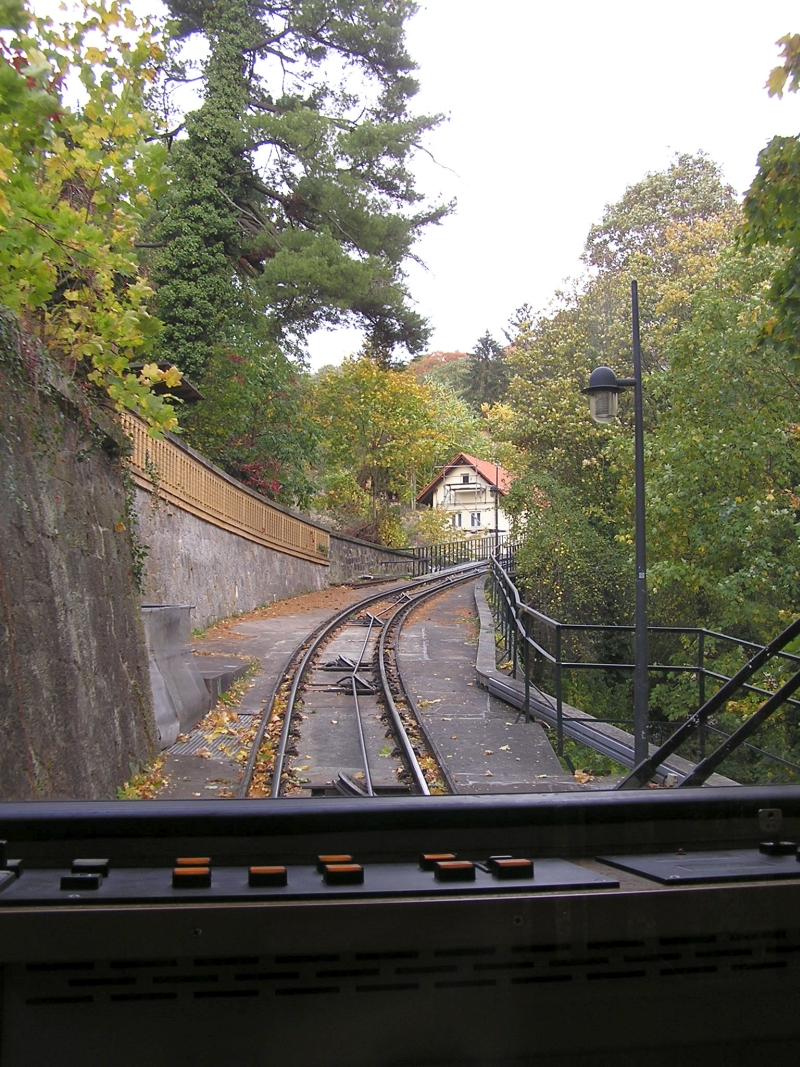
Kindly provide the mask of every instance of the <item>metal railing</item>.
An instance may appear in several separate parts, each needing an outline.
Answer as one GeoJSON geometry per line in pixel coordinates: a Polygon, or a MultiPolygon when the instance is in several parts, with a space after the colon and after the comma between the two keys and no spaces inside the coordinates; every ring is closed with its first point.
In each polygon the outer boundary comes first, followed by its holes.
{"type": "Polygon", "coordinates": [[[148,435],[146,426],[139,418],[123,412],[118,418],[132,442],[132,453],[128,459],[133,480],[143,489],[212,524],[269,548],[325,566],[329,566],[330,540],[327,530],[306,521],[264,498],[219,470],[189,447],[171,437],[155,439],[148,435]]]}
{"type": "Polygon", "coordinates": [[[463,563],[476,561],[490,558],[496,549],[503,549],[508,541],[508,534],[502,533],[424,546],[415,547],[409,550],[413,561],[413,576],[419,576],[463,563]]]}
{"type": "MultiPolygon", "coordinates": [[[[698,627],[647,627],[652,661],[648,663],[648,673],[662,680],[670,677],[687,679],[695,693],[682,723],[673,719],[658,719],[649,723],[650,739],[658,742],[659,750],[640,766],[651,770],[645,779],[643,770],[634,784],[643,784],[666,757],[691,740],[691,761],[703,767],[703,781],[739,745],[800,777],[800,763],[750,743],[753,733],[778,707],[787,706],[796,722],[800,746],[800,701],[791,695],[800,687],[800,656],[785,649],[800,633],[800,618],[768,647],[727,634],[698,627]],[[764,702],[744,717],[749,725],[726,731],[714,717],[736,693],[764,702]],[[769,688],[752,680],[767,663],[772,663],[774,674],[769,688]],[[723,738],[715,754],[706,755],[711,736],[723,738]],[[652,656],[654,646],[669,649],[669,661],[652,656]]],[[[525,691],[524,711],[527,719],[541,698],[555,707],[556,749],[562,755],[565,732],[602,752],[604,747],[593,743],[584,712],[574,717],[564,694],[573,672],[600,671],[609,689],[634,671],[632,648],[634,626],[561,623],[523,603],[513,579],[514,545],[509,543],[493,558],[486,591],[507,653],[512,678],[522,674],[525,691]]],[[[607,717],[591,715],[591,721],[631,729],[633,716],[607,717]]],[[[700,771],[691,773],[689,784],[700,784],[700,771]]],[[[629,692],[624,692],[618,701],[632,706],[629,692]]]]}

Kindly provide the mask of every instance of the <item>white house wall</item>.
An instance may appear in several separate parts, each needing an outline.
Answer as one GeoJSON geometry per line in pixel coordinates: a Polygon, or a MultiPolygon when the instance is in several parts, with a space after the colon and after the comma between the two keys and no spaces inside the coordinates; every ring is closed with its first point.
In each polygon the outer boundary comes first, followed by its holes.
{"type": "MultiPolygon", "coordinates": [[[[492,483],[486,481],[473,467],[466,465],[459,465],[450,469],[433,492],[432,504],[447,511],[453,517],[454,525],[468,533],[493,533],[495,526],[495,509],[493,488],[492,483]],[[460,515],[460,524],[456,519],[460,515]]],[[[498,507],[498,526],[500,534],[509,532],[509,520],[502,507],[498,507]]]]}

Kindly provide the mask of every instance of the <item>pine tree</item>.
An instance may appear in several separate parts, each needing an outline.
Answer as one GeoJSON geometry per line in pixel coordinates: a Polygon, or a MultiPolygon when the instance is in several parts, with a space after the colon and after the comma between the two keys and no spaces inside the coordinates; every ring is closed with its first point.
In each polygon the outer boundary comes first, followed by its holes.
{"type": "Polygon", "coordinates": [[[413,64],[404,47],[404,24],[416,8],[410,0],[382,3],[372,0],[170,0],[178,41],[200,33],[208,43],[202,107],[186,117],[185,136],[174,141],[175,182],[156,230],[156,240],[165,246],[154,263],[166,352],[187,373],[201,378],[215,343],[242,309],[267,317],[272,337],[286,347],[297,346],[317,327],[355,321],[367,328],[367,342],[373,350],[389,354],[398,345],[417,352],[427,339],[426,323],[409,305],[402,268],[421,229],[440,220],[451,207],[425,204],[406,165],[424,136],[440,122],[439,116],[413,116],[408,103],[417,90],[413,64]]]}

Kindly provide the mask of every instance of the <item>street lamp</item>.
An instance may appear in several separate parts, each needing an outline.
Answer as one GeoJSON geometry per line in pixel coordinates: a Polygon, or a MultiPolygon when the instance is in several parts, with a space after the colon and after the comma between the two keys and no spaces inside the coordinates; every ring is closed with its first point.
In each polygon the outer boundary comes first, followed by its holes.
{"type": "Polygon", "coordinates": [[[490,487],[490,491],[494,496],[494,504],[495,520],[494,524],[495,540],[495,554],[497,554],[499,547],[499,466],[497,460],[495,460],[495,485],[490,487]]]}
{"type": "Polygon", "coordinates": [[[600,424],[610,423],[616,418],[619,393],[625,388],[633,387],[635,407],[635,644],[634,671],[634,760],[636,766],[648,757],[648,667],[644,471],[642,383],[639,327],[638,288],[636,280],[631,280],[633,360],[635,375],[631,378],[617,378],[613,370],[607,367],[600,367],[594,370],[583,393],[588,396],[592,418],[600,424]]]}

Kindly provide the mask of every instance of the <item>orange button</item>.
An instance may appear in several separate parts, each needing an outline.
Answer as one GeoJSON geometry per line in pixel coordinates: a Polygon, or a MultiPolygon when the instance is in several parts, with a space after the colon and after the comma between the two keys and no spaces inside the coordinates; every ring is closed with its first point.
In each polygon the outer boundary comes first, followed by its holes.
{"type": "Polygon", "coordinates": [[[288,876],[286,866],[250,866],[248,876],[248,885],[251,887],[279,887],[286,886],[288,882],[288,876]]]}
{"type": "Polygon", "coordinates": [[[451,862],[457,859],[457,853],[425,853],[420,856],[419,866],[423,870],[434,870],[434,865],[438,862],[451,862]]]}
{"type": "Polygon", "coordinates": [[[524,858],[503,858],[489,861],[494,877],[507,880],[532,878],[534,873],[533,860],[524,858]]]}
{"type": "Polygon", "coordinates": [[[358,864],[346,863],[340,864],[326,864],[323,869],[323,877],[326,885],[363,884],[364,880],[364,870],[362,866],[358,864]]]}
{"type": "Polygon", "coordinates": [[[347,854],[329,854],[327,855],[319,855],[317,858],[317,869],[321,874],[325,866],[331,864],[339,865],[352,863],[354,856],[347,854]]]}
{"type": "Polygon", "coordinates": [[[173,870],[172,877],[172,884],[173,888],[207,888],[211,886],[211,871],[209,867],[203,866],[191,867],[188,866],[184,867],[178,867],[173,870]]]}
{"type": "Polygon", "coordinates": [[[437,880],[446,882],[475,881],[476,875],[475,865],[470,861],[440,861],[435,863],[434,868],[435,876],[437,880]]]}

